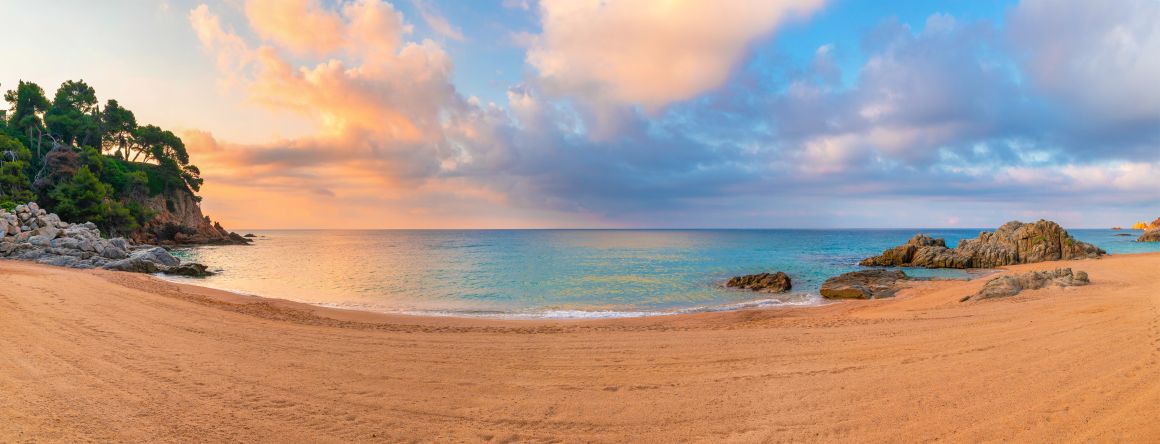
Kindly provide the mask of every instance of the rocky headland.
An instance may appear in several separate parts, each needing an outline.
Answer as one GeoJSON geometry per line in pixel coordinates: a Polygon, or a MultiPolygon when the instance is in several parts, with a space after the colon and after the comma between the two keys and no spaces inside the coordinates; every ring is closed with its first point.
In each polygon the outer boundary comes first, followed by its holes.
{"type": "Polygon", "coordinates": [[[1048,286],[1066,287],[1086,285],[1090,283],[1087,273],[1083,271],[1073,271],[1069,267],[1046,271],[1035,271],[997,277],[987,282],[981,290],[974,295],[965,297],[959,301],[963,302],[973,299],[986,299],[1015,296],[1024,290],[1031,290],[1044,288],[1048,286]]]}
{"type": "Polygon", "coordinates": [[[47,212],[34,203],[18,206],[11,212],[0,208],[0,257],[72,268],[95,268],[144,273],[162,273],[191,276],[205,276],[210,274],[204,265],[193,263],[184,263],[163,248],[146,244],[140,244],[124,238],[104,239],[95,225],[91,223],[75,224],[63,221],[55,214],[47,212]]]}
{"type": "Polygon", "coordinates": [[[1075,240],[1070,234],[1055,222],[1041,220],[1034,223],[1008,222],[993,232],[983,232],[977,238],[962,240],[956,248],[948,248],[943,238],[936,239],[920,233],[903,245],[886,250],[881,255],[861,260],[860,266],[898,266],[932,268],[992,268],[1010,265],[1060,260],[1098,258],[1107,252],[1091,244],[1075,240]]]}
{"type": "Polygon", "coordinates": [[[135,200],[153,212],[155,215],[128,236],[137,243],[173,246],[180,245],[244,245],[252,243],[251,239],[227,230],[219,223],[213,221],[202,213],[199,203],[193,194],[185,191],[179,191],[168,195],[146,196],[137,196],[135,200]]]}
{"type": "Polygon", "coordinates": [[[1139,242],[1160,242],[1160,218],[1158,218],[1144,227],[1145,231],[1137,240],[1139,242]]]}

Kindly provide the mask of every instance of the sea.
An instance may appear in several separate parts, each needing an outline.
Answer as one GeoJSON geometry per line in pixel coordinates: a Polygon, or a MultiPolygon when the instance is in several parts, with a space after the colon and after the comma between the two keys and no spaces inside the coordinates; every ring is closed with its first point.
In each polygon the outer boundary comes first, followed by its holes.
{"type": "MultiPolygon", "coordinates": [[[[244,294],[285,299],[331,307],[403,314],[520,319],[629,317],[760,307],[814,305],[823,303],[817,291],[828,277],[859,269],[858,261],[905,242],[917,232],[945,238],[950,247],[962,239],[976,237],[982,229],[814,229],[706,230],[342,230],[254,231],[254,244],[247,246],[205,246],[174,251],[184,260],[206,264],[218,274],[205,278],[165,278],[172,280],[244,294]],[[792,278],[793,290],[776,295],[725,288],[723,283],[733,276],[782,270],[792,278]]],[[[1095,244],[1113,254],[1160,251],[1160,245],[1133,242],[1141,232],[1132,230],[1080,229],[1070,231],[1077,239],[1095,244]]],[[[955,270],[903,269],[915,277],[970,279],[978,272],[955,270]]]]}

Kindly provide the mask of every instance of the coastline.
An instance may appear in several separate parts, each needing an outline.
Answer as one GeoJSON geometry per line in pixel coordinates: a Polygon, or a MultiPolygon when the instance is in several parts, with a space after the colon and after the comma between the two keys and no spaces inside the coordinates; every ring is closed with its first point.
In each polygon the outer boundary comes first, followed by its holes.
{"type": "Polygon", "coordinates": [[[1089,272],[1092,286],[1036,290],[1006,299],[959,303],[960,296],[978,290],[986,280],[924,282],[900,292],[896,298],[832,304],[615,319],[505,320],[397,315],[337,309],[172,283],[151,276],[97,270],[77,270],[0,260],[0,356],[1,416],[0,441],[145,440],[260,441],[539,440],[562,436],[579,441],[614,441],[645,434],[667,441],[814,441],[1143,440],[1160,434],[1160,281],[1160,252],[1005,267],[1009,272],[1067,267],[1089,272]]]}

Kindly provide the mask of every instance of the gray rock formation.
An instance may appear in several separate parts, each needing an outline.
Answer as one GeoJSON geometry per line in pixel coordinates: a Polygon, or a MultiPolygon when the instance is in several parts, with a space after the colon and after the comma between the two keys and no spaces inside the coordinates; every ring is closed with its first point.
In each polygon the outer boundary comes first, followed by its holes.
{"type": "Polygon", "coordinates": [[[34,203],[17,206],[12,213],[0,208],[0,257],[74,268],[98,268],[147,273],[161,272],[175,274],[205,276],[209,274],[200,264],[184,264],[163,248],[146,245],[135,245],[124,238],[104,239],[93,223],[73,224],[61,221],[57,215],[45,212],[34,203]]]}
{"type": "Polygon", "coordinates": [[[773,273],[764,273],[734,277],[729,280],[726,284],[727,287],[746,289],[759,292],[774,293],[781,293],[790,290],[792,286],[790,278],[783,272],[779,272],[773,273]]]}
{"type": "Polygon", "coordinates": [[[1036,271],[997,277],[988,281],[980,291],[974,295],[960,299],[961,303],[971,299],[985,299],[1015,296],[1024,290],[1040,289],[1052,285],[1060,287],[1080,286],[1090,284],[1089,276],[1083,271],[1074,272],[1069,268],[1062,268],[1049,271],[1036,271]]]}
{"type": "Polygon", "coordinates": [[[875,299],[893,296],[909,278],[902,270],[892,270],[874,269],[847,273],[828,279],[822,284],[820,292],[822,297],[828,299],[875,299]]]}
{"type": "Polygon", "coordinates": [[[1095,258],[1107,253],[1093,245],[1075,240],[1072,236],[1055,222],[1041,220],[1034,223],[1008,222],[994,232],[983,232],[977,238],[962,240],[956,248],[947,248],[944,239],[934,239],[922,234],[917,235],[903,245],[886,250],[881,255],[865,259],[859,263],[864,266],[903,266],[933,268],[991,268],[1009,265],[1058,260],[1095,258]]]}

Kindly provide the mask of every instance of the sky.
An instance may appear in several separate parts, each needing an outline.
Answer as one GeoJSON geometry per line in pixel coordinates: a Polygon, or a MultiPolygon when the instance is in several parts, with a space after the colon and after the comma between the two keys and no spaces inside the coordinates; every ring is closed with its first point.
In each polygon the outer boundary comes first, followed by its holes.
{"type": "Polygon", "coordinates": [[[677,228],[994,227],[1008,220],[1052,219],[1070,227],[1107,227],[1160,217],[1160,0],[955,0],[931,1],[803,0],[510,0],[474,1],[402,0],[135,0],[35,2],[0,0],[0,89],[11,89],[20,79],[38,82],[50,95],[63,80],[84,79],[102,99],[115,98],[144,121],[181,134],[205,178],[203,210],[231,229],[292,228],[677,228]]]}

